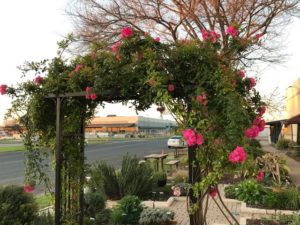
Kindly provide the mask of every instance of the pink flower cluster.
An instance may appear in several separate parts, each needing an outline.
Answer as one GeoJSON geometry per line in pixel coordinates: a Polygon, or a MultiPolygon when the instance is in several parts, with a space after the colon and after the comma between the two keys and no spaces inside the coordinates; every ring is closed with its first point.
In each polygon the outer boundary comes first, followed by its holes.
{"type": "Polygon", "coordinates": [[[245,132],[245,136],[249,138],[254,138],[258,136],[259,132],[263,131],[266,123],[265,120],[263,120],[259,115],[253,122],[252,127],[247,129],[245,132]]]}
{"type": "Polygon", "coordinates": [[[90,87],[86,87],[86,97],[85,95],[86,99],[96,100],[97,96],[96,94],[92,92],[92,88],[90,87]]]}
{"type": "Polygon", "coordinates": [[[230,36],[234,37],[238,36],[238,31],[235,27],[231,26],[228,26],[226,30],[226,34],[230,36]]]}
{"type": "Polygon", "coordinates": [[[122,43],[118,41],[118,42],[115,43],[112,47],[112,52],[117,52],[121,44],[122,43]]]}
{"type": "Polygon", "coordinates": [[[133,35],[133,31],[131,27],[124,27],[123,29],[122,27],[121,33],[121,37],[122,39],[132,37],[133,35]]]}
{"type": "Polygon", "coordinates": [[[204,143],[202,134],[196,132],[192,129],[189,128],[183,131],[183,137],[187,142],[188,146],[192,146],[201,145],[204,143]]]}
{"type": "Polygon", "coordinates": [[[43,78],[42,77],[38,75],[38,76],[35,77],[35,82],[37,85],[41,85],[43,81],[43,78]]]}
{"type": "Polygon", "coordinates": [[[247,156],[245,151],[243,147],[237,146],[229,155],[229,161],[234,164],[239,163],[239,162],[242,163],[246,160],[247,156]]]}
{"type": "Polygon", "coordinates": [[[209,192],[209,195],[213,198],[215,198],[217,196],[218,192],[217,188],[213,187],[215,188],[211,188],[209,192]]]}
{"type": "Polygon", "coordinates": [[[172,84],[168,84],[167,89],[169,92],[173,92],[175,90],[175,86],[172,84]]]}
{"type": "Polygon", "coordinates": [[[79,73],[84,66],[81,64],[77,64],[75,68],[75,72],[78,73],[79,73]]]}
{"type": "Polygon", "coordinates": [[[196,97],[196,101],[200,104],[203,104],[201,105],[206,106],[208,101],[207,102],[207,98],[205,92],[202,92],[201,94],[196,97]]]}
{"type": "Polygon", "coordinates": [[[35,189],[35,187],[28,184],[25,184],[23,188],[24,192],[29,193],[34,191],[35,189]]]}
{"type": "Polygon", "coordinates": [[[256,84],[256,83],[255,79],[251,77],[252,78],[249,78],[250,85],[250,89],[252,89],[256,84]]]}
{"type": "Polygon", "coordinates": [[[238,73],[239,77],[244,78],[245,76],[245,71],[241,70],[239,70],[238,73]]]}
{"type": "Polygon", "coordinates": [[[256,176],[256,180],[259,182],[264,180],[265,175],[263,171],[259,171],[257,175],[256,176]]]}
{"type": "Polygon", "coordinates": [[[220,40],[221,35],[220,37],[220,34],[219,34],[213,30],[209,31],[209,33],[206,29],[202,29],[201,31],[202,37],[204,41],[211,41],[212,43],[216,43],[219,38],[220,40]]]}
{"type": "Polygon", "coordinates": [[[252,125],[252,127],[247,129],[245,132],[245,136],[249,138],[253,138],[257,137],[259,133],[259,129],[257,125],[252,125]]]}
{"type": "Polygon", "coordinates": [[[0,91],[1,95],[3,95],[7,93],[7,85],[3,84],[1,85],[0,86],[0,91]]]}

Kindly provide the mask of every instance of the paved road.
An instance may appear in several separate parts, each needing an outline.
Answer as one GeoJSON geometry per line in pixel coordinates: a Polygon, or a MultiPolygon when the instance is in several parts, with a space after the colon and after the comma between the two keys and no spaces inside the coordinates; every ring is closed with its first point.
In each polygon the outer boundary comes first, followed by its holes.
{"type": "MultiPolygon", "coordinates": [[[[107,162],[116,166],[119,166],[121,162],[122,156],[127,153],[134,154],[141,158],[145,155],[153,153],[158,153],[164,150],[165,152],[169,151],[166,146],[167,139],[149,139],[147,140],[137,140],[113,141],[103,144],[94,144],[86,146],[86,154],[87,162],[90,163],[97,161],[103,160],[107,162]]],[[[11,152],[9,153],[0,153],[0,185],[15,184],[22,185],[24,178],[23,174],[24,168],[24,152],[11,152]]]]}

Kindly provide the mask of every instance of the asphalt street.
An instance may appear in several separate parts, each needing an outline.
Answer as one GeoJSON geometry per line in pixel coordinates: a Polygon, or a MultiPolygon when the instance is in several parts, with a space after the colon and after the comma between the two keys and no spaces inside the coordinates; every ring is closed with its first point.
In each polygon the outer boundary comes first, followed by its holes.
{"type": "MultiPolygon", "coordinates": [[[[148,154],[164,152],[170,152],[167,147],[167,139],[158,139],[136,140],[132,140],[128,139],[123,141],[111,141],[107,143],[99,144],[95,144],[87,145],[86,148],[85,153],[88,163],[92,163],[98,161],[105,161],[115,166],[120,166],[121,162],[123,156],[127,153],[135,155],[140,158],[148,154]]],[[[15,184],[22,185],[24,181],[24,152],[14,152],[0,153],[0,185],[4,185],[15,184]]]]}

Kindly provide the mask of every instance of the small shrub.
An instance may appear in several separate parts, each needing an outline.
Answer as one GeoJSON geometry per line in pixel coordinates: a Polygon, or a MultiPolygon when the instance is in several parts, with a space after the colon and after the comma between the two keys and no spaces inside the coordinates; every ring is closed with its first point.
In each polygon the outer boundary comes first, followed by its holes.
{"type": "Polygon", "coordinates": [[[118,182],[120,190],[121,197],[128,195],[133,195],[137,196],[141,198],[143,197],[152,191],[153,175],[153,171],[148,163],[145,163],[139,164],[139,159],[135,156],[126,155],[123,158],[120,172],[118,174],[118,182]]]}
{"type": "Polygon", "coordinates": [[[153,174],[153,180],[154,184],[158,186],[159,187],[164,187],[166,185],[167,181],[167,174],[165,172],[161,171],[159,172],[157,172],[153,174]]]}
{"type": "Polygon", "coordinates": [[[95,217],[97,213],[101,212],[105,207],[106,203],[105,202],[106,200],[104,194],[100,192],[91,192],[85,195],[85,200],[86,210],[89,216],[91,217],[95,217]]]}
{"type": "Polygon", "coordinates": [[[300,208],[300,192],[298,188],[296,187],[292,187],[285,189],[278,193],[281,195],[282,195],[282,199],[285,204],[285,209],[295,210],[299,210],[300,208]]]}
{"type": "Polygon", "coordinates": [[[276,148],[280,150],[288,149],[289,147],[289,145],[291,141],[287,139],[283,138],[280,138],[276,144],[276,148]]]}
{"type": "Polygon", "coordinates": [[[140,215],[143,210],[140,199],[136,196],[132,196],[128,195],[121,199],[118,204],[116,208],[113,210],[112,215],[112,221],[114,225],[121,224],[130,224],[134,225],[138,224],[139,219],[140,215]]]}
{"type": "Polygon", "coordinates": [[[0,225],[20,225],[29,224],[33,222],[37,217],[38,209],[38,205],[35,200],[32,194],[26,193],[23,191],[23,187],[13,186],[7,186],[0,189],[0,225]]]}
{"type": "Polygon", "coordinates": [[[143,210],[140,216],[139,224],[144,225],[163,225],[167,222],[172,221],[174,218],[174,212],[171,211],[166,209],[160,208],[147,208],[143,210]]]}
{"type": "Polygon", "coordinates": [[[255,205],[260,204],[262,203],[263,195],[264,197],[267,193],[267,189],[263,187],[264,186],[259,183],[258,183],[254,180],[245,180],[236,185],[236,186],[234,190],[235,191],[234,195],[235,195],[237,199],[245,202],[248,204],[255,205]]]}
{"type": "Polygon", "coordinates": [[[116,200],[114,199],[120,199],[120,193],[118,179],[116,171],[114,167],[105,163],[106,162],[99,162],[101,163],[94,164],[93,168],[91,170],[91,179],[88,183],[90,187],[91,190],[95,190],[100,191],[104,190],[105,194],[110,199],[116,200]]]}

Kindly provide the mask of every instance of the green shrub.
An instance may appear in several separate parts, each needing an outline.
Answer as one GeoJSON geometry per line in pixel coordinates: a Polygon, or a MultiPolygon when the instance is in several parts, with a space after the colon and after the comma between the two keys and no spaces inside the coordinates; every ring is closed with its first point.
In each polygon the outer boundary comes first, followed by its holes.
{"type": "Polygon", "coordinates": [[[234,197],[235,195],[237,199],[245,202],[252,205],[255,204],[261,204],[263,200],[263,197],[267,194],[268,190],[265,188],[259,183],[258,183],[254,180],[244,180],[235,186],[234,191],[234,197]]]}
{"type": "Polygon", "coordinates": [[[111,213],[111,221],[112,225],[122,225],[123,215],[123,213],[121,209],[116,207],[115,209],[114,207],[111,213]]]}
{"type": "Polygon", "coordinates": [[[299,210],[300,208],[300,192],[298,188],[296,187],[289,187],[291,188],[283,189],[280,193],[279,191],[279,195],[282,195],[282,199],[285,204],[285,209],[295,210],[299,210]]]}
{"type": "Polygon", "coordinates": [[[91,217],[95,217],[97,213],[102,211],[105,207],[106,203],[105,201],[106,201],[104,194],[100,192],[90,192],[85,195],[85,200],[86,210],[89,216],[91,217]]]}
{"type": "Polygon", "coordinates": [[[136,196],[127,195],[119,201],[117,206],[113,209],[112,216],[112,222],[114,225],[125,224],[130,224],[134,225],[138,224],[139,219],[140,215],[143,210],[140,199],[136,196]]]}
{"type": "Polygon", "coordinates": [[[171,211],[163,208],[147,208],[143,210],[140,216],[139,223],[139,224],[144,225],[163,225],[167,222],[172,221],[174,218],[174,212],[171,211]]]}
{"type": "Polygon", "coordinates": [[[135,156],[125,155],[122,161],[121,170],[117,171],[114,167],[102,162],[94,165],[94,166],[91,170],[91,175],[92,177],[90,183],[91,190],[95,189],[99,189],[103,188],[106,195],[109,199],[119,199],[127,195],[134,195],[142,198],[143,197],[148,195],[152,192],[153,175],[153,171],[148,163],[139,164],[139,159],[135,156]]]}
{"type": "Polygon", "coordinates": [[[281,138],[277,141],[276,146],[276,148],[281,150],[286,149],[290,148],[289,147],[289,145],[291,141],[287,139],[283,138],[281,138]]]}
{"type": "Polygon", "coordinates": [[[152,189],[153,177],[153,171],[148,163],[145,163],[139,164],[139,159],[135,156],[131,156],[127,154],[127,155],[123,157],[122,162],[121,169],[119,173],[118,174],[118,180],[120,191],[120,193],[122,197],[128,195],[133,195],[137,196],[141,198],[149,193],[151,193],[152,189]]]}
{"type": "Polygon", "coordinates": [[[23,225],[32,223],[36,219],[38,211],[38,205],[35,200],[32,194],[26,193],[23,191],[23,187],[13,186],[8,186],[0,189],[0,225],[23,225]]]}
{"type": "Polygon", "coordinates": [[[91,170],[91,179],[88,183],[91,190],[95,190],[99,191],[104,190],[105,194],[110,199],[116,200],[114,199],[120,199],[120,193],[118,179],[116,171],[114,167],[104,162],[100,162],[95,164],[91,170]]]}
{"type": "Polygon", "coordinates": [[[155,172],[153,175],[153,180],[154,184],[158,186],[158,187],[162,187],[166,185],[167,181],[167,174],[165,172],[161,171],[159,172],[155,172]]]}

